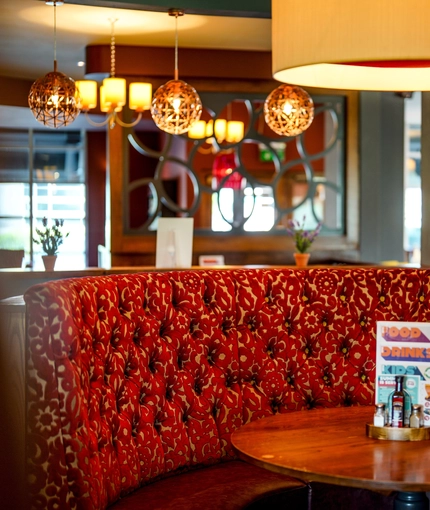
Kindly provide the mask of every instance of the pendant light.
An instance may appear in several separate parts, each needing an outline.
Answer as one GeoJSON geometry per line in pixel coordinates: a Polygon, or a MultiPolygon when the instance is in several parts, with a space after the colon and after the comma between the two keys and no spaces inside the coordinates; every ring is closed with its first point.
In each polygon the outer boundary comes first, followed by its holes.
{"type": "Polygon", "coordinates": [[[305,87],[322,87],[331,89],[381,91],[430,91],[429,24],[430,3],[424,0],[361,0],[357,2],[341,0],[302,0],[298,2],[283,0],[272,0],[272,65],[273,77],[280,82],[291,83],[305,87]]]}
{"type": "Polygon", "coordinates": [[[49,73],[35,81],[31,87],[28,98],[28,103],[31,110],[37,121],[48,127],[57,129],[71,124],[79,114],[79,99],[75,82],[64,74],[57,71],[56,46],[56,9],[57,5],[62,5],[63,1],[53,0],[45,3],[54,7],[54,71],[49,73]]]}
{"type": "Polygon", "coordinates": [[[199,120],[202,112],[202,104],[199,96],[194,88],[183,81],[178,79],[178,34],[177,21],[178,17],[184,15],[184,11],[180,9],[169,9],[168,14],[175,17],[175,62],[174,79],[159,87],[156,91],[152,100],[151,113],[153,119],[158,128],[168,133],[176,135],[186,133],[195,122],[199,120]]]}
{"type": "Polygon", "coordinates": [[[129,123],[123,122],[116,113],[122,111],[123,107],[126,103],[126,79],[115,77],[115,65],[116,57],[115,36],[114,29],[117,19],[110,19],[111,25],[111,42],[110,46],[111,54],[111,69],[110,76],[103,80],[103,84],[100,88],[100,107],[101,111],[107,113],[107,117],[104,121],[99,123],[91,120],[88,114],[89,110],[97,107],[97,82],[92,80],[84,80],[76,82],[81,99],[80,105],[86,116],[86,118],[91,125],[100,127],[108,124],[111,129],[117,124],[123,127],[132,127],[138,124],[141,119],[144,110],[149,110],[151,104],[152,94],[152,84],[140,82],[131,83],[129,87],[129,108],[139,113],[135,120],[129,123]]]}
{"type": "Polygon", "coordinates": [[[297,136],[306,130],[312,123],[314,116],[314,104],[312,99],[308,93],[300,87],[291,85],[283,84],[270,93],[266,99],[264,105],[264,116],[266,124],[276,133],[281,136],[297,136]]]}

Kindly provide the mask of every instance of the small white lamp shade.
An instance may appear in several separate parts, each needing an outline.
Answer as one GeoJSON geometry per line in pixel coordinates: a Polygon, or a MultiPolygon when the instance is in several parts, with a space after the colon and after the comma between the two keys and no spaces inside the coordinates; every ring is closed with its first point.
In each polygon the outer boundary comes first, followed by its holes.
{"type": "Polygon", "coordinates": [[[214,122],[212,119],[208,121],[206,125],[206,131],[205,133],[207,138],[213,137],[213,126],[214,122]]]}
{"type": "Polygon", "coordinates": [[[75,83],[77,87],[80,99],[80,107],[82,111],[87,111],[96,107],[97,105],[97,82],[90,80],[84,80],[80,81],[76,81],[75,83]]]}
{"type": "Polygon", "coordinates": [[[241,121],[228,121],[227,124],[227,130],[226,139],[228,143],[237,143],[241,141],[243,139],[244,135],[244,123],[241,121]]]}
{"type": "Polygon", "coordinates": [[[109,106],[111,110],[121,111],[122,107],[126,104],[126,80],[123,78],[118,78],[114,77],[112,78],[107,78],[103,80],[103,96],[104,94],[103,102],[105,107],[109,106]]]}
{"type": "Polygon", "coordinates": [[[222,142],[226,139],[227,127],[227,120],[225,119],[216,119],[214,125],[214,127],[215,137],[218,142],[222,142]]]}
{"type": "Polygon", "coordinates": [[[202,139],[206,137],[206,122],[203,120],[198,120],[192,125],[188,131],[188,135],[190,138],[197,139],[202,139]]]}
{"type": "Polygon", "coordinates": [[[99,95],[100,93],[100,110],[103,112],[108,113],[110,110],[110,104],[106,103],[105,96],[105,88],[102,84],[102,86],[100,86],[99,95]]]}
{"type": "Polygon", "coordinates": [[[152,83],[146,83],[136,82],[130,84],[129,89],[129,108],[136,111],[141,112],[144,110],[149,110],[151,106],[152,98],[152,83]]]}

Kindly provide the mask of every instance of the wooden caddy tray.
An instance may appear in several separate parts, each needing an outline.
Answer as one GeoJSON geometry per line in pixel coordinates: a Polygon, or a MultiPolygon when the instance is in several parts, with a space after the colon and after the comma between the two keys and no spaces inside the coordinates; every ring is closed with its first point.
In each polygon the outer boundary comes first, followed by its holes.
{"type": "Polygon", "coordinates": [[[366,425],[366,432],[368,437],[375,439],[402,441],[421,441],[430,439],[430,427],[411,428],[407,427],[401,428],[386,426],[381,427],[368,423],[366,425]]]}

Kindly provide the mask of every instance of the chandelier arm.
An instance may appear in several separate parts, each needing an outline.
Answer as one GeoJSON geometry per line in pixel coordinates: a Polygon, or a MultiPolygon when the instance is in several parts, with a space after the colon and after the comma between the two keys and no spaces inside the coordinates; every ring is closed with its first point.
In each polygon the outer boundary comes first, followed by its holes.
{"type": "Polygon", "coordinates": [[[88,121],[89,124],[95,127],[102,127],[108,124],[109,121],[109,117],[107,117],[104,121],[100,122],[93,121],[90,117],[87,111],[84,112],[87,121],[88,121]]]}
{"type": "Polygon", "coordinates": [[[123,122],[117,115],[116,118],[116,123],[123,127],[132,127],[138,124],[142,118],[142,112],[138,112],[138,116],[137,117],[133,122],[129,123],[123,122]]]}
{"type": "Polygon", "coordinates": [[[213,154],[215,153],[214,148],[213,146],[207,148],[203,148],[203,146],[199,146],[197,149],[198,152],[205,155],[213,154]]]}

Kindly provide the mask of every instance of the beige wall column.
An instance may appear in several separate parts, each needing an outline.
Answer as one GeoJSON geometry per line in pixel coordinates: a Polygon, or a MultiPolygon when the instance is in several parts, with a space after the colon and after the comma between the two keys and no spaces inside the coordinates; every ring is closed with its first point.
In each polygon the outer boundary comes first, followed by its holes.
{"type": "Polygon", "coordinates": [[[421,241],[421,265],[426,266],[430,266],[430,143],[427,142],[430,140],[430,92],[422,92],[422,111],[421,152],[421,176],[422,198],[422,218],[421,241]]]}

